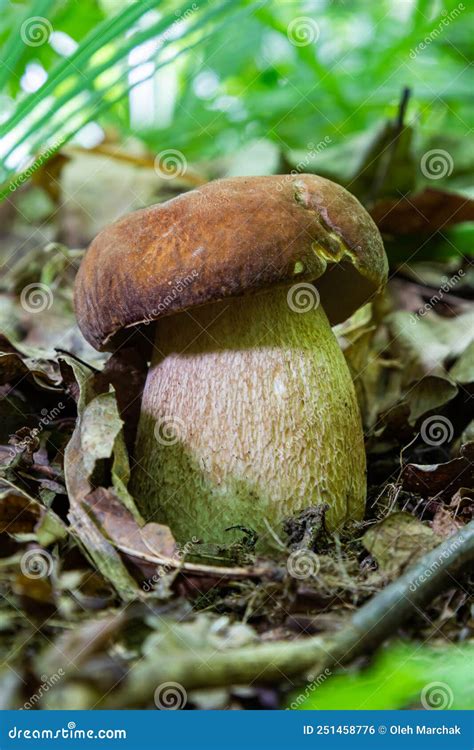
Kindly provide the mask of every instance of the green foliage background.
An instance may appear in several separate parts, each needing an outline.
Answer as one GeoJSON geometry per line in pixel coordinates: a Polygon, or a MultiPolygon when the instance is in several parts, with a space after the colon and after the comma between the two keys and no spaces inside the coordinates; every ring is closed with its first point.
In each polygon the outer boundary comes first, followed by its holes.
{"type": "MultiPolygon", "coordinates": [[[[455,187],[471,188],[470,161],[464,137],[469,130],[469,66],[472,62],[472,32],[473,6],[451,0],[381,0],[375,3],[314,0],[307,2],[266,2],[244,1],[183,3],[150,0],[128,3],[104,0],[13,2],[1,1],[2,66],[0,70],[4,119],[0,138],[9,134],[8,151],[26,143],[29,158],[73,134],[90,120],[117,129],[122,136],[139,136],[154,153],[166,147],[182,150],[188,160],[213,159],[233,152],[256,139],[269,140],[291,159],[292,150],[311,150],[311,146],[329,138],[331,146],[315,165],[341,178],[357,169],[362,154],[366,153],[381,122],[396,114],[403,86],[413,90],[408,120],[416,126],[414,149],[420,152],[433,145],[450,150],[456,169],[446,180],[455,187]],[[158,48],[149,54],[150,76],[171,65],[176,77],[169,123],[161,118],[159,96],[154,121],[131,126],[128,92],[130,88],[130,52],[140,43],[158,39],[158,48]],[[69,58],[55,52],[49,40],[38,46],[25,45],[20,32],[26,18],[47,17],[54,32],[65,32],[80,45],[69,58]],[[25,94],[21,87],[21,78],[29,62],[40,62],[49,78],[36,92],[25,94]],[[311,44],[292,44],[290,25],[295,19],[310,20],[315,38],[311,44]]],[[[413,185],[415,166],[407,163],[398,176],[402,188],[413,185]]],[[[9,162],[3,163],[2,180],[7,181],[15,170],[9,162]]]]}

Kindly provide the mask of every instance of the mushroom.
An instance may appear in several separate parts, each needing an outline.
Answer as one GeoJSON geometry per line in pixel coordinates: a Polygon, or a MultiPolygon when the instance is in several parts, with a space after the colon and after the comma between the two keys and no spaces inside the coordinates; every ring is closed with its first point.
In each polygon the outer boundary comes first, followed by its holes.
{"type": "Polygon", "coordinates": [[[351,376],[331,326],[344,320],[381,290],[387,278],[387,262],[380,234],[369,215],[355,198],[342,187],[314,174],[221,179],[168,201],[130,214],[103,230],[91,244],[78,273],[75,291],[76,316],[85,338],[98,349],[112,349],[128,338],[150,337],[150,321],[155,329],[152,354],[142,400],[132,475],[132,491],[145,518],[168,524],[179,542],[186,543],[194,537],[209,542],[225,542],[229,527],[246,527],[257,531],[263,549],[281,529],[283,520],[310,506],[326,504],[325,527],[330,531],[363,516],[366,493],[366,464],[361,420],[351,376]]]}

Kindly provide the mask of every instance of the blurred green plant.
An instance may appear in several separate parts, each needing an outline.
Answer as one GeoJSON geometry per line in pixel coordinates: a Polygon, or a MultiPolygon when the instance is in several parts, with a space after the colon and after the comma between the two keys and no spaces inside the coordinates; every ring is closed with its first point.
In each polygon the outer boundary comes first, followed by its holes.
{"type": "MultiPolygon", "coordinates": [[[[83,132],[84,126],[92,122],[124,139],[138,136],[153,154],[165,148],[181,149],[189,161],[214,160],[238,152],[248,144],[272,145],[280,170],[293,166],[295,154],[302,154],[308,171],[319,171],[370,194],[374,183],[384,189],[389,184],[394,195],[420,182],[419,157],[433,144],[447,150],[454,165],[434,185],[472,191],[472,157],[467,154],[465,136],[469,128],[470,102],[469,66],[472,61],[471,33],[474,6],[453,0],[408,0],[402,4],[387,0],[369,4],[359,0],[349,5],[333,0],[309,0],[298,2],[250,0],[206,2],[142,0],[124,4],[113,0],[37,0],[13,2],[2,1],[0,89],[3,102],[0,133],[1,181],[5,187],[28,165],[46,161],[65,142],[83,132]],[[408,85],[412,93],[406,127],[397,136],[397,149],[392,148],[401,91],[408,85]],[[134,107],[133,91],[148,97],[146,117],[134,107]],[[391,169],[387,173],[371,167],[381,148],[391,169]],[[365,154],[364,176],[352,185],[365,154]],[[31,84],[31,65],[40,79],[31,84]]],[[[249,161],[262,171],[270,169],[252,154],[249,161]]]]}
{"type": "Polygon", "coordinates": [[[436,648],[423,646],[396,644],[379,655],[371,667],[363,671],[355,671],[318,680],[300,692],[291,696],[290,707],[305,710],[349,709],[366,710],[413,708],[438,709],[474,709],[474,692],[471,679],[474,650],[472,645],[444,645],[436,648]]]}
{"type": "MultiPolygon", "coordinates": [[[[16,172],[15,164],[9,167],[9,160],[22,145],[27,144],[27,158],[41,152],[50,156],[85,125],[122,101],[131,89],[156,74],[157,70],[175,60],[178,55],[204,41],[208,23],[212,21],[216,32],[218,19],[232,6],[229,0],[198,13],[198,20],[187,25],[177,42],[172,31],[177,21],[190,17],[189,4],[152,19],[141,29],[140,22],[160,3],[155,0],[141,0],[125,7],[116,14],[89,28],[88,32],[72,54],[55,63],[42,86],[27,96],[19,96],[10,115],[0,130],[0,140],[13,135],[2,154],[2,180],[16,172]],[[159,48],[154,55],[151,72],[134,82],[130,81],[132,68],[127,59],[129,53],[152,39],[159,39],[159,48]],[[164,57],[169,46],[179,48],[170,55],[164,57]]],[[[37,0],[27,11],[19,29],[15,26],[7,38],[2,55],[3,64],[0,74],[0,83],[12,93],[18,93],[16,69],[29,59],[32,48],[36,49],[47,45],[57,21],[53,11],[51,19],[41,15],[54,10],[55,3],[50,0],[37,0]]],[[[79,3],[69,3],[73,16],[79,3]]],[[[42,61],[49,60],[49,54],[42,61]]]]}
{"type": "Polygon", "coordinates": [[[308,143],[321,141],[327,134],[335,144],[345,141],[350,134],[364,132],[371,126],[396,113],[402,88],[408,84],[416,93],[416,110],[410,115],[422,121],[428,133],[448,128],[453,132],[464,133],[463,117],[467,123],[469,88],[467,65],[471,55],[463,26],[473,16],[467,5],[424,50],[416,51],[416,46],[436,28],[457,5],[453,2],[434,3],[418,2],[398,4],[383,1],[370,4],[358,2],[347,5],[337,2],[285,3],[246,3],[255,10],[240,20],[238,36],[228,26],[219,34],[213,34],[194,52],[183,60],[173,117],[165,128],[143,128],[142,136],[154,150],[164,142],[185,149],[188,158],[212,157],[235,149],[252,138],[268,138],[285,151],[294,148],[308,149],[308,143]],[[306,29],[307,44],[292,37],[292,23],[300,18],[302,35],[306,29]]]}

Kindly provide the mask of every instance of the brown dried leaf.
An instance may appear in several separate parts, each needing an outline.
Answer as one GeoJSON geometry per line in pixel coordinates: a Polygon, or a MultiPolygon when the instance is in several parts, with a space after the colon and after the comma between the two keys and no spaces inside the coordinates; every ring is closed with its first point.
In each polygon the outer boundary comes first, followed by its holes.
{"type": "Polygon", "coordinates": [[[123,505],[112,491],[101,487],[90,493],[85,499],[110,541],[123,550],[127,550],[129,554],[144,558],[154,556],[176,566],[180,564],[176,543],[168,527],[155,523],[150,523],[140,527],[132,514],[123,505]]]}
{"type": "Polygon", "coordinates": [[[370,212],[381,232],[394,235],[401,235],[419,233],[429,233],[461,222],[474,220],[474,201],[464,195],[426,187],[422,192],[395,199],[384,199],[377,202],[370,212]]]}
{"type": "Polygon", "coordinates": [[[6,532],[14,534],[19,533],[27,533],[32,532],[39,518],[39,507],[33,503],[26,497],[12,493],[8,493],[0,497],[0,532],[6,532]]]}
{"type": "Polygon", "coordinates": [[[424,497],[432,497],[439,494],[450,498],[460,487],[474,487],[474,443],[469,443],[461,447],[460,457],[444,463],[428,465],[408,464],[404,467],[401,478],[403,489],[418,493],[424,497]]]}

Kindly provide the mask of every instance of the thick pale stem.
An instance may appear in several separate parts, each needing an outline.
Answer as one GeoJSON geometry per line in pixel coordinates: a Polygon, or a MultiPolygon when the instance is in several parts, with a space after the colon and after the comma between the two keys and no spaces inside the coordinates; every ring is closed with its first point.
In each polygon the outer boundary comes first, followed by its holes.
{"type": "Polygon", "coordinates": [[[133,478],[133,492],[146,518],[168,524],[181,544],[195,537],[208,542],[224,542],[235,538],[224,530],[233,525],[249,526],[259,532],[262,548],[269,545],[268,525],[280,534],[282,520],[307,507],[327,502],[327,526],[333,530],[349,519],[362,518],[366,488],[364,447],[359,412],[348,368],[324,312],[307,285],[213,304],[158,321],[154,354],[145,387],[136,447],[137,464],[133,478]]]}

